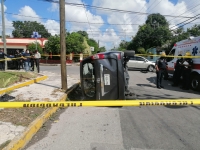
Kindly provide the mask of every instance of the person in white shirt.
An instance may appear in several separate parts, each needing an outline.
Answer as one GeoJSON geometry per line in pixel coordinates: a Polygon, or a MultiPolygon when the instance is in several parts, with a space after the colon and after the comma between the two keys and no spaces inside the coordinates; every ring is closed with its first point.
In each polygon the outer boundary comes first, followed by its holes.
{"type": "Polygon", "coordinates": [[[34,59],[35,57],[35,62],[38,73],[40,72],[40,66],[39,66],[41,55],[38,51],[37,49],[35,52],[34,59]]]}

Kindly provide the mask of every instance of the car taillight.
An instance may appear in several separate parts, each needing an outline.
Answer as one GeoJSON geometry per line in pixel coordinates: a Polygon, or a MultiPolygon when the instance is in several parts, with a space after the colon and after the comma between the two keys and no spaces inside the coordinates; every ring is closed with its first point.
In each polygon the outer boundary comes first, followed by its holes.
{"type": "Polygon", "coordinates": [[[105,57],[105,55],[103,54],[96,54],[90,57],[93,59],[104,59],[105,57]]]}
{"type": "Polygon", "coordinates": [[[121,55],[119,53],[117,57],[119,59],[121,59],[121,55]]]}

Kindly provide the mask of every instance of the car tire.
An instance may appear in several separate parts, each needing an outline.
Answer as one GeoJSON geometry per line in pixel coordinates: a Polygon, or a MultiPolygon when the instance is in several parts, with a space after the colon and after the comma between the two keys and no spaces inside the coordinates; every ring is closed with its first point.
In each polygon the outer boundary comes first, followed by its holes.
{"type": "Polygon", "coordinates": [[[200,90],[200,76],[198,75],[192,75],[191,80],[190,84],[191,82],[191,88],[196,91],[200,90]]]}
{"type": "Polygon", "coordinates": [[[153,72],[155,68],[153,65],[149,65],[147,69],[149,72],[153,72]]]}

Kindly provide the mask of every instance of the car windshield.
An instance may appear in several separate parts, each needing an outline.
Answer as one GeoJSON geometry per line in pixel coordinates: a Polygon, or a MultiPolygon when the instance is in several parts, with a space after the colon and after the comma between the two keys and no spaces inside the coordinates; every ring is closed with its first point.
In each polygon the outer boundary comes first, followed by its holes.
{"type": "Polygon", "coordinates": [[[94,67],[92,63],[87,63],[83,64],[83,79],[84,91],[86,95],[90,97],[94,97],[95,95],[95,78],[94,71],[94,67]]]}

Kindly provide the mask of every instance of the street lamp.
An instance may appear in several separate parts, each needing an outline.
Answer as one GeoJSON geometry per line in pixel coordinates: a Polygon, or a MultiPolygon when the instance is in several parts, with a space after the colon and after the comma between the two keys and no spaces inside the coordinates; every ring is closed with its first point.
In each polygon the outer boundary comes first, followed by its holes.
{"type": "Polygon", "coordinates": [[[30,36],[33,38],[36,38],[36,51],[37,49],[37,38],[41,38],[41,34],[40,36],[39,33],[34,31],[33,33],[34,34],[30,36]]]}

